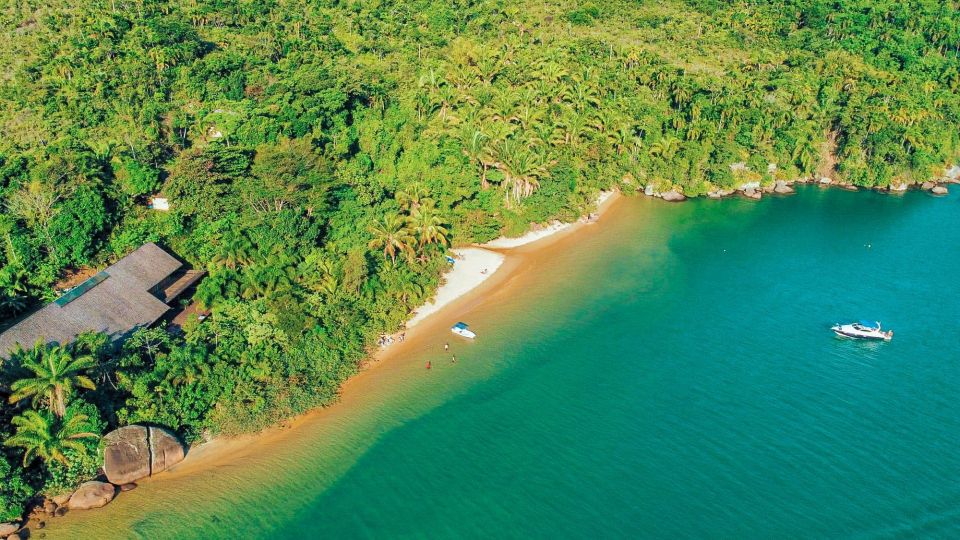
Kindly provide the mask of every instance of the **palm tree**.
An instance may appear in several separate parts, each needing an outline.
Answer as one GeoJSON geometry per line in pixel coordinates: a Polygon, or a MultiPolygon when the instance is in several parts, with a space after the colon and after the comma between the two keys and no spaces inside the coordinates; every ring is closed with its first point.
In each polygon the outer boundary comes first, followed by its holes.
{"type": "Polygon", "coordinates": [[[411,276],[409,279],[405,279],[400,282],[398,293],[401,301],[405,303],[411,300],[419,298],[423,296],[424,290],[411,276]]]}
{"type": "Polygon", "coordinates": [[[254,247],[252,242],[245,234],[239,233],[230,233],[223,238],[223,243],[219,252],[213,259],[212,262],[217,265],[221,265],[231,269],[250,264],[253,260],[253,253],[254,247]]]}
{"type": "Polygon", "coordinates": [[[241,277],[241,296],[245,299],[270,296],[284,288],[289,288],[292,284],[296,271],[293,266],[284,265],[282,260],[278,264],[253,266],[246,268],[241,277]]]}
{"type": "Polygon", "coordinates": [[[503,174],[509,189],[506,200],[510,201],[511,195],[515,202],[519,202],[521,198],[530,196],[539,186],[539,179],[549,176],[548,171],[541,155],[530,149],[523,147],[511,140],[507,140],[498,146],[496,150],[500,161],[495,165],[503,174]]]}
{"type": "Polygon", "coordinates": [[[382,249],[385,258],[389,257],[395,263],[397,253],[410,253],[412,250],[411,246],[414,242],[414,238],[410,233],[405,221],[401,216],[394,214],[387,214],[368,228],[374,237],[367,246],[372,249],[382,249]]]}
{"type": "Polygon", "coordinates": [[[418,239],[418,244],[421,249],[425,246],[431,244],[439,244],[444,246],[448,245],[448,231],[433,202],[428,200],[419,207],[413,210],[410,215],[409,222],[418,239]]]}
{"type": "Polygon", "coordinates": [[[30,397],[34,406],[44,401],[56,416],[62,418],[66,410],[66,405],[76,388],[95,389],[95,383],[82,372],[95,367],[96,361],[92,355],[74,356],[69,348],[60,344],[47,348],[39,339],[31,350],[25,351],[21,349],[13,354],[21,354],[21,366],[31,372],[33,376],[17,380],[11,386],[10,404],[30,397]]]}
{"type": "Polygon", "coordinates": [[[89,449],[81,440],[86,439],[96,439],[98,434],[82,431],[88,417],[82,414],[73,414],[66,418],[57,418],[49,414],[27,409],[24,414],[14,417],[11,421],[17,429],[15,434],[6,440],[5,446],[24,448],[23,466],[26,467],[37,455],[47,463],[55,461],[68,465],[65,450],[72,450],[81,455],[85,455],[89,449]]]}
{"type": "Polygon", "coordinates": [[[463,153],[478,169],[480,176],[481,186],[484,190],[488,187],[487,172],[489,165],[490,158],[488,150],[488,137],[480,131],[475,129],[467,129],[463,134],[463,153]]]}
{"type": "Polygon", "coordinates": [[[408,211],[418,208],[429,194],[429,190],[422,184],[417,182],[404,189],[399,191],[395,194],[395,198],[401,206],[402,209],[408,211]]]}
{"type": "Polygon", "coordinates": [[[678,150],[681,142],[676,138],[670,135],[665,135],[650,145],[649,150],[649,154],[653,157],[659,157],[665,161],[670,161],[674,156],[678,150]]]}
{"type": "Polygon", "coordinates": [[[12,316],[16,315],[26,309],[27,305],[26,298],[10,291],[0,292],[0,312],[5,312],[12,316]]]}

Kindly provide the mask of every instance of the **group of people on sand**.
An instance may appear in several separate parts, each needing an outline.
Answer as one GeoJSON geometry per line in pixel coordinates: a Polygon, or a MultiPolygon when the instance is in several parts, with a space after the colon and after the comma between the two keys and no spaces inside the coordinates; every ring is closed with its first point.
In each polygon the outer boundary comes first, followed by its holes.
{"type": "MultiPolygon", "coordinates": [[[[428,359],[425,366],[428,370],[432,368],[432,362],[428,359]]],[[[449,352],[450,348],[449,343],[445,343],[444,346],[444,351],[449,352]]],[[[457,356],[453,355],[451,357],[451,363],[455,363],[457,362],[456,357],[457,356]]]]}
{"type": "Polygon", "coordinates": [[[405,332],[401,332],[395,339],[393,336],[384,335],[380,336],[376,344],[381,347],[386,347],[392,345],[395,341],[402,343],[405,339],[405,332]]]}

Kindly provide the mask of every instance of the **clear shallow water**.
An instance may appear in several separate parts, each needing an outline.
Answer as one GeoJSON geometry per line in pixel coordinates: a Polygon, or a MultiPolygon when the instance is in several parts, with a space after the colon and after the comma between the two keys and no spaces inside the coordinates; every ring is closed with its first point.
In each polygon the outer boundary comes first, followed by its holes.
{"type": "Polygon", "coordinates": [[[355,538],[530,537],[904,538],[960,536],[960,347],[955,333],[960,325],[960,200],[913,193],[900,197],[807,188],[796,196],[759,201],[695,201],[675,206],[645,199],[623,201],[599,229],[582,233],[550,259],[532,258],[532,279],[469,317],[481,337],[476,344],[454,343],[459,363],[444,362],[440,337],[414,361],[399,363],[366,387],[369,395],[299,432],[289,445],[192,478],[152,482],[101,511],[68,522],[49,533],[102,532],[112,536],[233,538],[258,536],[355,538]],[[892,343],[848,342],[831,336],[831,322],[875,318],[897,332],[892,343]],[[434,370],[422,370],[422,358],[434,358],[434,370]]]}

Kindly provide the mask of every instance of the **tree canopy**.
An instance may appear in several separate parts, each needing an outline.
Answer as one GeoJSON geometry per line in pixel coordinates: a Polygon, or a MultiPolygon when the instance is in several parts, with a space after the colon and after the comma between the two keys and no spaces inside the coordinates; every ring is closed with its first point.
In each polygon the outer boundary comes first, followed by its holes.
{"type": "Polygon", "coordinates": [[[162,328],[141,330],[117,348],[100,338],[26,351],[0,365],[0,392],[14,402],[0,413],[0,518],[15,511],[34,492],[63,487],[90,468],[89,452],[57,450],[76,441],[64,431],[71,407],[82,409],[95,431],[135,421],[168,425],[191,442],[208,433],[246,432],[335,399],[340,383],[352,374],[381,334],[395,331],[438,285],[446,247],[524,231],[531,222],[576,218],[601,189],[678,189],[691,196],[743,184],[830,175],[861,187],[925,181],[957,161],[960,145],[960,13],[955,3],[936,0],[826,0],[506,1],[284,2],[25,0],[0,8],[0,104],[0,320],[6,325],[55,296],[73,272],[102,267],[148,241],[159,242],[207,273],[194,298],[212,317],[173,334],[162,328]],[[148,209],[147,196],[167,196],[170,212],[148,209]],[[33,454],[52,459],[25,470],[18,465],[33,454]]]}

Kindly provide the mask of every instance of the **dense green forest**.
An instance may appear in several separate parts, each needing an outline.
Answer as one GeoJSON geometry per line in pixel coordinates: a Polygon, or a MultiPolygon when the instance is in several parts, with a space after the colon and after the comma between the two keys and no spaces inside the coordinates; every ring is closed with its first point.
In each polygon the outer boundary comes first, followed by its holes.
{"type": "Polygon", "coordinates": [[[0,522],[19,514],[32,494],[62,491],[97,472],[98,435],[117,425],[148,421],[173,428],[189,442],[210,434],[249,431],[335,399],[340,382],[355,372],[380,333],[394,331],[437,287],[446,247],[523,231],[532,222],[576,218],[601,189],[677,188],[690,196],[754,181],[766,184],[827,174],[864,187],[934,178],[958,157],[960,109],[960,11],[953,0],[612,0],[607,2],[478,0],[366,2],[283,0],[108,1],[17,0],[0,9],[0,320],[10,321],[56,296],[56,284],[78,269],[102,266],[153,240],[209,273],[195,296],[214,316],[175,337],[161,328],[141,331],[116,350],[94,334],[66,347],[31,347],[5,360],[0,371],[0,522]],[[148,210],[145,199],[155,193],[170,198],[171,212],[148,210]]]}

